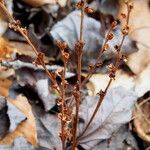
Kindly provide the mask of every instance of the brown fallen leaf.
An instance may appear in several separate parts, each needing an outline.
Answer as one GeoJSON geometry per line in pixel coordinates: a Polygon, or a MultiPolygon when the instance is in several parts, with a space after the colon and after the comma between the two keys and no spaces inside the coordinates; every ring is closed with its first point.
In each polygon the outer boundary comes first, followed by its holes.
{"type": "Polygon", "coordinates": [[[24,113],[27,118],[26,120],[20,123],[14,132],[8,133],[1,141],[0,139],[0,144],[12,144],[14,140],[18,137],[25,137],[29,143],[30,143],[35,146],[37,146],[38,145],[36,126],[34,115],[33,115],[30,104],[29,104],[27,99],[25,99],[27,98],[21,95],[20,95],[15,99],[17,100],[13,100],[9,98],[7,100],[15,106],[23,113],[24,113]]]}
{"type": "Polygon", "coordinates": [[[139,136],[140,137],[150,145],[150,97],[147,99],[143,99],[140,103],[136,104],[136,109],[135,107],[134,114],[135,118],[133,122],[134,124],[135,129],[136,131],[139,136]]]}
{"type": "Polygon", "coordinates": [[[3,96],[7,97],[9,94],[9,89],[12,84],[12,83],[13,82],[8,79],[0,79],[0,95],[3,96]]]}

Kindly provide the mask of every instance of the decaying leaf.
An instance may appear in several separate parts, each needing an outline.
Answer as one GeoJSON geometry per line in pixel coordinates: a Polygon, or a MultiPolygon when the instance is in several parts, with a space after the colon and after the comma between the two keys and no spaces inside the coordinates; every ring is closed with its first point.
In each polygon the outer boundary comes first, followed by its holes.
{"type": "Polygon", "coordinates": [[[3,138],[6,134],[9,128],[9,119],[6,113],[7,113],[6,105],[6,101],[4,97],[0,97],[0,141],[2,137],[3,138]]]}
{"type": "MultiPolygon", "coordinates": [[[[125,124],[131,120],[133,107],[137,99],[137,97],[133,91],[131,90],[126,90],[126,89],[122,87],[119,87],[109,90],[100,107],[93,121],[86,132],[83,137],[80,138],[79,142],[82,147],[88,150],[88,149],[92,149],[96,144],[103,140],[110,138],[114,132],[120,128],[123,124],[125,124]]],[[[99,98],[98,96],[92,97],[89,96],[84,100],[80,107],[80,118],[82,121],[82,123],[80,123],[79,134],[80,136],[80,134],[88,122],[90,117],[93,112],[95,108],[99,98]]]]}
{"type": "Polygon", "coordinates": [[[49,89],[50,90],[48,82],[48,79],[40,79],[42,80],[38,80],[36,83],[36,89],[38,94],[42,101],[44,105],[45,111],[49,111],[50,109],[56,105],[56,100],[58,97],[53,94],[55,93],[50,93],[49,89]]]}
{"type": "Polygon", "coordinates": [[[17,100],[8,99],[9,103],[10,103],[16,107],[25,115],[27,119],[19,124],[14,132],[8,133],[1,141],[0,139],[0,144],[12,144],[13,142],[16,138],[22,136],[20,137],[25,137],[29,143],[30,143],[35,146],[37,146],[37,134],[36,130],[35,119],[32,113],[31,107],[26,98],[20,95],[15,99],[17,100]]]}
{"type": "Polygon", "coordinates": [[[60,125],[60,121],[57,116],[58,115],[47,113],[44,111],[38,106],[33,105],[33,107],[32,105],[34,113],[36,116],[37,131],[38,135],[38,142],[39,146],[40,146],[46,149],[46,150],[49,149],[47,150],[56,149],[60,150],[62,149],[61,146],[61,142],[59,137],[60,125]]]}
{"type": "Polygon", "coordinates": [[[12,84],[12,83],[13,82],[8,79],[0,79],[0,94],[1,96],[5,96],[5,97],[9,95],[9,89],[12,84]]]}
{"type": "Polygon", "coordinates": [[[101,150],[99,149],[104,150],[139,150],[136,140],[131,132],[130,130],[129,132],[128,126],[124,125],[117,131],[117,132],[113,134],[111,138],[107,140],[105,140],[96,145],[92,150],[101,150]]]}
{"type": "MultiPolygon", "coordinates": [[[[75,43],[79,40],[80,32],[80,11],[74,11],[70,13],[66,18],[54,25],[50,33],[54,39],[55,40],[61,40],[67,42],[68,45],[71,50],[74,50],[75,43]],[[73,38],[70,38],[71,37],[73,38]]],[[[90,55],[90,61],[92,62],[93,57],[98,55],[98,50],[103,41],[103,39],[101,35],[100,34],[100,23],[91,17],[85,16],[84,21],[84,26],[83,30],[84,40],[85,43],[84,50],[87,52],[84,54],[85,58],[83,58],[83,62],[88,61],[87,57],[87,53],[89,57],[90,55]],[[91,51],[95,51],[94,53],[91,51]]]]}
{"type": "MultiPolygon", "coordinates": [[[[107,85],[107,84],[109,81],[109,76],[106,74],[96,74],[92,76],[89,83],[87,85],[88,90],[89,88],[90,95],[96,95],[99,91],[100,89],[104,89],[107,85]]],[[[135,83],[134,79],[135,80],[134,76],[130,76],[124,72],[120,70],[118,72],[117,70],[115,81],[113,81],[113,84],[112,82],[111,87],[114,87],[121,86],[127,89],[131,89],[134,88],[135,84],[135,83]]]]}
{"type": "MultiPolygon", "coordinates": [[[[83,63],[83,69],[89,65],[89,64],[94,63],[97,57],[98,57],[99,51],[101,51],[101,47],[103,43],[104,39],[101,32],[100,31],[101,27],[101,23],[98,21],[90,17],[86,16],[84,18],[84,22],[83,35],[85,44],[83,50],[84,48],[83,63]]],[[[80,35],[80,11],[73,11],[65,18],[53,26],[52,30],[50,32],[54,40],[61,40],[66,42],[71,50],[74,50],[75,44],[79,39],[80,35]]],[[[105,54],[103,58],[102,57],[102,61],[112,59],[117,56],[114,50],[114,46],[119,44],[120,43],[122,38],[122,34],[118,26],[114,31],[113,31],[114,37],[115,35],[114,39],[109,42],[110,48],[105,54]]],[[[132,41],[128,38],[126,38],[125,43],[124,43],[122,48],[124,53],[128,55],[136,51],[137,51],[137,49],[132,41]]],[[[76,55],[74,55],[72,61],[76,62],[76,55]]]]}
{"type": "Polygon", "coordinates": [[[149,91],[150,91],[150,84],[147,83],[150,83],[150,62],[145,69],[139,74],[137,76],[135,80],[135,90],[138,95],[138,97],[141,97],[142,96],[149,91]]]}
{"type": "Polygon", "coordinates": [[[144,99],[139,103],[137,103],[135,108],[134,113],[135,118],[134,119],[134,123],[133,121],[135,129],[139,137],[140,137],[150,145],[150,98],[146,99],[144,99]]]}
{"type": "Polygon", "coordinates": [[[15,132],[13,131],[17,128],[18,124],[20,124],[24,119],[25,121],[26,117],[17,107],[14,106],[16,105],[14,105],[8,101],[7,102],[7,114],[9,118],[10,125],[9,128],[9,132],[15,132]]]}
{"type": "Polygon", "coordinates": [[[0,145],[0,150],[35,150],[35,149],[32,145],[27,142],[25,138],[21,137],[18,137],[18,139],[17,137],[11,145],[0,145]]]}

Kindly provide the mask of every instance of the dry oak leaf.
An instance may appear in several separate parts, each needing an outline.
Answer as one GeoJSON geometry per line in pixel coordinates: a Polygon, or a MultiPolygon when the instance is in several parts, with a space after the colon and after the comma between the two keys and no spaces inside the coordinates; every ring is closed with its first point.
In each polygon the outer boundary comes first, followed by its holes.
{"type": "Polygon", "coordinates": [[[23,113],[24,113],[27,118],[26,120],[21,122],[18,126],[14,132],[8,133],[1,141],[0,139],[0,144],[4,145],[8,144],[12,144],[14,140],[18,137],[25,137],[29,143],[30,143],[35,146],[37,146],[38,141],[37,138],[36,124],[34,116],[32,112],[30,104],[29,104],[27,99],[25,99],[27,98],[21,95],[20,95],[18,96],[17,96],[16,100],[13,100],[9,98],[7,100],[15,106],[23,113]]]}
{"type": "Polygon", "coordinates": [[[7,97],[9,94],[9,89],[12,84],[12,81],[11,81],[7,79],[0,79],[0,95],[3,96],[7,97]]]}

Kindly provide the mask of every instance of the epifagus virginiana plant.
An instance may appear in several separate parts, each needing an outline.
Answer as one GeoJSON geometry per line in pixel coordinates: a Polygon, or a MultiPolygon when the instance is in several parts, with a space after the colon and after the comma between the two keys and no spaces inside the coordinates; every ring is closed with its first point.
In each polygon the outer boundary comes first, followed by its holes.
{"type": "Polygon", "coordinates": [[[88,123],[79,136],[77,136],[77,132],[79,119],[79,109],[81,101],[81,90],[94,73],[97,68],[101,67],[101,62],[100,64],[101,59],[104,54],[109,48],[109,43],[114,37],[113,31],[118,25],[117,21],[112,22],[111,26],[107,33],[106,32],[105,40],[100,51],[95,63],[90,65],[88,72],[84,80],[81,82],[82,59],[84,44],[83,25],[84,17],[85,13],[92,13],[95,11],[86,5],[86,0],[82,0],[76,4],[76,8],[81,11],[80,32],[80,36],[79,40],[75,44],[74,50],[77,56],[77,82],[72,92],[72,101],[68,103],[66,101],[66,97],[65,93],[67,86],[68,88],[68,83],[65,79],[67,67],[70,57],[69,53],[66,51],[67,47],[67,42],[55,41],[60,50],[64,65],[62,69],[58,70],[54,73],[49,71],[46,66],[44,59],[45,55],[37,50],[37,49],[29,38],[27,29],[21,26],[21,22],[18,20],[16,20],[10,15],[5,6],[4,1],[0,0],[0,7],[2,8],[9,20],[9,27],[15,31],[19,32],[24,37],[35,53],[37,57],[33,63],[37,66],[37,65],[41,65],[52,82],[53,84],[53,88],[57,91],[59,95],[58,106],[60,106],[60,113],[58,114],[61,124],[61,130],[59,134],[62,144],[62,149],[65,150],[66,146],[66,143],[70,143],[72,146],[72,150],[75,150],[81,137],[85,134],[88,128],[96,115],[107,92],[112,82],[115,78],[116,72],[121,62],[126,60],[126,56],[121,53],[122,46],[125,39],[129,32],[129,20],[131,11],[133,6],[130,2],[126,1],[125,4],[127,7],[127,14],[122,13],[121,15],[125,22],[125,23],[121,30],[123,35],[120,44],[116,45],[115,48],[117,56],[116,63],[108,65],[109,71],[109,82],[104,90],[100,90],[98,94],[99,96],[99,100],[97,104],[93,113],[92,113],[88,123]],[[56,77],[61,77],[61,84],[58,84],[56,77]],[[73,102],[75,105],[75,113],[73,113],[72,104],[73,102]]]}

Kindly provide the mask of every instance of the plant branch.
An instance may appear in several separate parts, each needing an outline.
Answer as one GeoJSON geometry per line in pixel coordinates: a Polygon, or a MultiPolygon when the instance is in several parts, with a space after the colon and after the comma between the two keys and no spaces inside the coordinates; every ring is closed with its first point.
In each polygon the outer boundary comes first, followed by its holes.
{"type": "Polygon", "coordinates": [[[122,47],[126,36],[128,35],[129,29],[128,24],[129,26],[129,21],[131,10],[131,5],[130,5],[127,3],[126,2],[127,8],[127,12],[126,23],[124,28],[122,32],[123,34],[123,36],[119,46],[118,45],[117,54],[117,59],[115,65],[113,66],[111,71],[109,75],[110,78],[108,83],[104,91],[101,90],[98,94],[100,95],[100,97],[95,109],[90,119],[85,128],[81,134],[78,138],[78,140],[84,135],[91,123],[95,117],[97,113],[97,112],[99,109],[103,100],[104,100],[105,96],[106,95],[108,90],[111,85],[113,80],[115,77],[116,71],[117,71],[120,64],[120,62],[122,58],[120,57],[121,53],[121,49],[122,47]]]}

